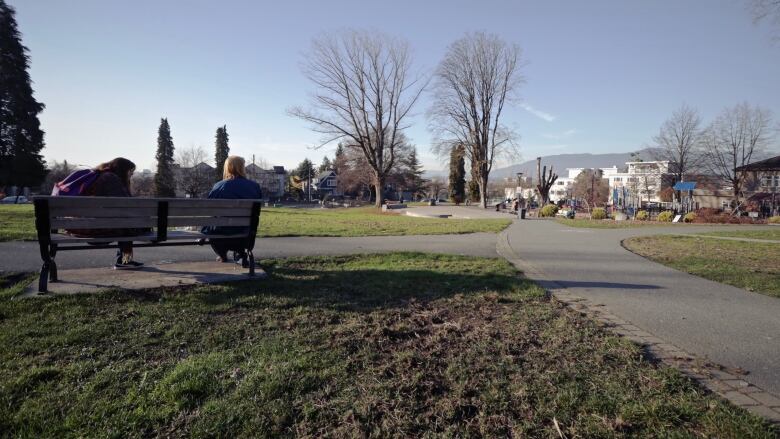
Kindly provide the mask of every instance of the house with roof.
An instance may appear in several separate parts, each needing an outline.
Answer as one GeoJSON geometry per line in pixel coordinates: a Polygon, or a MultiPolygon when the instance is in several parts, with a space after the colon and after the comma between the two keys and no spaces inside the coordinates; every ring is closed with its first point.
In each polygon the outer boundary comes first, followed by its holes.
{"type": "Polygon", "coordinates": [[[264,198],[280,198],[284,196],[287,185],[287,173],[283,166],[275,166],[271,169],[263,169],[254,163],[250,163],[246,168],[247,178],[256,182],[260,185],[264,198]]]}
{"type": "Polygon", "coordinates": [[[737,172],[742,174],[743,178],[743,193],[747,205],[756,209],[765,216],[774,215],[778,213],[778,205],[780,205],[780,196],[777,195],[780,190],[780,156],[776,156],[771,158],[751,163],[747,165],[737,168],[737,172]]]}
{"type": "Polygon", "coordinates": [[[316,178],[312,185],[313,189],[319,193],[323,198],[326,196],[338,196],[343,195],[338,186],[338,177],[334,170],[327,170],[320,173],[316,178]]]}

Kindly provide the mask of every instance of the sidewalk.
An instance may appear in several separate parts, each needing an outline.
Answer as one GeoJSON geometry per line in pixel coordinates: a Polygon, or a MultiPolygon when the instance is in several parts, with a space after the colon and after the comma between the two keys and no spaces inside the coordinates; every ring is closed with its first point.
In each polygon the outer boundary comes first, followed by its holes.
{"type": "MultiPolygon", "coordinates": [[[[692,375],[713,390],[734,402],[776,421],[780,419],[780,300],[696,277],[647,260],[624,249],[620,242],[627,237],[670,233],[669,229],[575,229],[550,221],[516,221],[499,239],[498,251],[525,272],[528,277],[541,283],[558,299],[601,320],[621,334],[647,345],[650,351],[685,371],[687,364],[692,375]]],[[[691,228],[690,233],[702,233],[697,229],[691,228]]]]}

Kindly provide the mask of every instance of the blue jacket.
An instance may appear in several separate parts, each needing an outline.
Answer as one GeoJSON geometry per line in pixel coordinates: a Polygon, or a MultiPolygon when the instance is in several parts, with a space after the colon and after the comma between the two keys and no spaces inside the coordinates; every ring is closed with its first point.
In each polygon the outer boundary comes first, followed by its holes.
{"type": "MultiPolygon", "coordinates": [[[[208,195],[208,199],[262,199],[262,192],[260,186],[255,182],[242,177],[237,177],[233,179],[225,180],[216,183],[208,195]]],[[[249,232],[248,227],[233,227],[225,226],[221,227],[213,226],[208,226],[203,228],[202,233],[207,234],[245,234],[249,232]]]]}

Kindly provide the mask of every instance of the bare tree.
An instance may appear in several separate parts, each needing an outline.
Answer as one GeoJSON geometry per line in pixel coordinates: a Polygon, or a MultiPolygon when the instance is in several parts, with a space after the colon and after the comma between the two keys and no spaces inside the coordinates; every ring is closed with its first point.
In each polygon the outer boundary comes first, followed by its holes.
{"type": "Polygon", "coordinates": [[[188,148],[177,148],[175,162],[178,167],[175,171],[176,185],[184,191],[186,196],[195,198],[203,196],[209,189],[213,182],[214,168],[207,164],[208,155],[203,147],[199,146],[192,146],[188,148]]]}
{"type": "Polygon", "coordinates": [[[549,194],[551,189],[558,178],[558,175],[553,173],[553,167],[551,166],[548,174],[546,164],[542,169],[541,162],[541,157],[537,157],[537,180],[538,178],[536,189],[540,196],[542,206],[547,205],[550,199],[549,194]]]}
{"type": "Polygon", "coordinates": [[[704,139],[706,165],[711,173],[732,185],[734,205],[738,207],[745,175],[737,169],[751,163],[755,157],[760,157],[773,140],[775,134],[771,126],[771,111],[758,107],[753,107],[746,103],[742,103],[730,108],[725,109],[709,127],[704,139]]]}
{"type": "Polygon", "coordinates": [[[373,184],[376,188],[376,206],[381,207],[386,176],[395,164],[397,147],[402,143],[402,132],[407,126],[405,121],[426,84],[420,76],[411,77],[411,58],[407,43],[380,33],[361,31],[346,31],[338,34],[327,34],[314,41],[304,67],[304,73],[317,89],[311,97],[311,109],[295,107],[289,110],[290,114],[310,123],[313,130],[323,135],[321,147],[334,141],[343,140],[344,147],[362,152],[368,165],[373,172],[373,184]]]}
{"type": "Polygon", "coordinates": [[[435,148],[441,155],[448,154],[453,145],[463,144],[466,149],[466,155],[472,164],[472,172],[478,181],[482,206],[487,208],[487,183],[495,158],[515,148],[514,133],[501,123],[505,106],[513,97],[522,80],[519,72],[521,49],[517,44],[509,44],[494,35],[480,32],[466,35],[453,43],[435,72],[434,101],[428,113],[430,126],[437,138],[435,148]]]}
{"type": "Polygon", "coordinates": [[[600,169],[585,169],[574,179],[572,190],[572,194],[576,199],[587,200],[589,209],[591,209],[600,205],[605,206],[609,199],[609,180],[603,177],[603,171],[600,169]]]}
{"type": "Polygon", "coordinates": [[[443,179],[438,177],[434,177],[429,180],[426,185],[429,198],[432,199],[438,200],[441,192],[447,186],[443,179]]]}
{"type": "Polygon", "coordinates": [[[749,0],[746,2],[752,16],[754,23],[757,23],[767,21],[774,27],[773,38],[776,41],[780,41],[780,0],[749,0]]]}
{"type": "Polygon", "coordinates": [[[154,197],[154,178],[152,174],[138,173],[134,173],[131,180],[131,185],[134,196],[141,197],[154,197]]]}
{"type": "Polygon", "coordinates": [[[700,151],[703,132],[701,125],[701,119],[697,110],[684,104],[678,109],[662,124],[658,135],[653,138],[657,149],[654,153],[656,160],[669,161],[671,166],[670,170],[676,181],[684,181],[686,174],[697,168],[701,162],[701,155],[700,151]]]}

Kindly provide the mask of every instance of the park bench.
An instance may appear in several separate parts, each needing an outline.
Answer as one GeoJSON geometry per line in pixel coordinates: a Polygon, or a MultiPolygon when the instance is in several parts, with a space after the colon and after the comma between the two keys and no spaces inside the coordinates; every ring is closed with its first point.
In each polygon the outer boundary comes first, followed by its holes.
{"type": "Polygon", "coordinates": [[[215,238],[245,238],[250,277],[255,274],[253,250],[260,216],[261,201],[248,199],[233,200],[223,199],[128,198],[116,197],[60,197],[40,196],[34,198],[35,222],[42,261],[38,292],[46,292],[48,281],[56,282],[58,278],[55,256],[60,251],[118,248],[118,242],[133,242],[133,248],[147,247],[203,245],[215,238]],[[65,230],[96,229],[110,230],[128,228],[149,231],[132,236],[79,237],[68,234],[65,230]],[[217,235],[199,233],[202,226],[225,226],[248,227],[249,233],[217,235]],[[181,230],[186,228],[193,228],[198,231],[181,230]]]}

